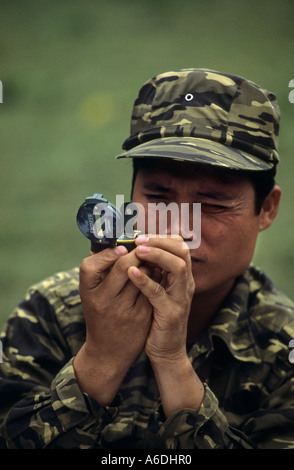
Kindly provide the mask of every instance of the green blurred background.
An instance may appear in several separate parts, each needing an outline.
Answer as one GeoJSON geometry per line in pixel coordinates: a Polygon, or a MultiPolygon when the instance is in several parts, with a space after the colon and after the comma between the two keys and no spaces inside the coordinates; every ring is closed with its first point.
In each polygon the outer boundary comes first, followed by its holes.
{"type": "Polygon", "coordinates": [[[179,68],[204,67],[245,76],[278,94],[282,115],[280,146],[281,163],[277,180],[283,190],[283,198],[279,215],[274,225],[260,236],[254,261],[265,269],[279,287],[294,299],[293,210],[294,183],[293,134],[294,105],[289,102],[289,81],[294,78],[293,32],[294,0],[102,0],[35,0],[0,0],[0,79],[3,84],[3,102],[0,106],[1,186],[0,221],[1,298],[0,327],[14,307],[23,297],[28,286],[56,272],[79,264],[82,258],[88,255],[89,245],[77,228],[75,220],[77,209],[86,196],[100,191],[114,203],[116,194],[124,194],[127,200],[130,189],[131,161],[114,161],[128,132],[131,109],[138,90],[145,81],[157,73],[179,68]]]}

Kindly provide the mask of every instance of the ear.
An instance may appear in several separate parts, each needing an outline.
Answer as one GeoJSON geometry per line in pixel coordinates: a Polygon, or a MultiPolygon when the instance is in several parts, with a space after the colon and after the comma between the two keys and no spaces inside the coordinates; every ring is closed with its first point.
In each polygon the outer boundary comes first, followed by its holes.
{"type": "Polygon", "coordinates": [[[271,225],[276,216],[278,211],[281,194],[281,190],[279,186],[275,185],[271,192],[267,196],[264,201],[260,212],[259,231],[265,230],[267,228],[271,225]]]}

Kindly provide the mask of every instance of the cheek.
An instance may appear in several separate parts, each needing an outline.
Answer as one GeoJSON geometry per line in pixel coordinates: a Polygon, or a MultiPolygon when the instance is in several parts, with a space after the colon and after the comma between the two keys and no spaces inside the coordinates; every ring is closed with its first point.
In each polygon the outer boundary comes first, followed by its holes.
{"type": "Polygon", "coordinates": [[[240,256],[240,257],[247,253],[248,257],[252,257],[254,250],[258,233],[258,224],[255,220],[249,218],[247,219],[234,219],[230,220],[228,219],[220,221],[204,219],[202,223],[202,228],[201,237],[203,244],[208,249],[216,249],[218,253],[230,251],[230,253],[240,256]]]}
{"type": "Polygon", "coordinates": [[[215,236],[219,239],[223,239],[225,235],[225,230],[223,228],[219,228],[215,233],[215,236]]]}
{"type": "Polygon", "coordinates": [[[202,217],[201,226],[201,240],[211,246],[222,245],[229,239],[231,230],[228,227],[228,226],[220,222],[218,222],[207,217],[202,217]]]}

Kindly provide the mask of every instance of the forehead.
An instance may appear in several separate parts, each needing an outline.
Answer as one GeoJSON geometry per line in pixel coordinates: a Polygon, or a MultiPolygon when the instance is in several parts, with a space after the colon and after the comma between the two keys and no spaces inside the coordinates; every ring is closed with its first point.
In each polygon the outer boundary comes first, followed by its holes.
{"type": "Polygon", "coordinates": [[[196,164],[192,162],[180,161],[169,159],[146,159],[145,161],[135,162],[134,166],[139,174],[141,182],[146,181],[159,180],[167,184],[172,185],[178,182],[189,184],[197,183],[201,182],[206,184],[210,183],[211,185],[230,187],[237,185],[249,180],[243,172],[230,170],[211,165],[200,164],[196,164]]]}

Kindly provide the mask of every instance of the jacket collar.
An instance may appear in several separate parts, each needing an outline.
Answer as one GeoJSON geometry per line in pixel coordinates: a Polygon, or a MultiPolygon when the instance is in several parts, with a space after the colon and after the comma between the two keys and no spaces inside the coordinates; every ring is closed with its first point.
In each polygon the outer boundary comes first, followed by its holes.
{"type": "Polygon", "coordinates": [[[201,355],[207,357],[214,349],[214,338],[217,337],[221,338],[234,358],[240,361],[258,364],[262,362],[259,349],[256,344],[250,325],[249,310],[251,301],[252,293],[261,287],[261,283],[252,277],[251,268],[248,268],[244,274],[237,279],[231,292],[207,329],[198,338],[189,351],[189,355],[192,362],[201,355]]]}

